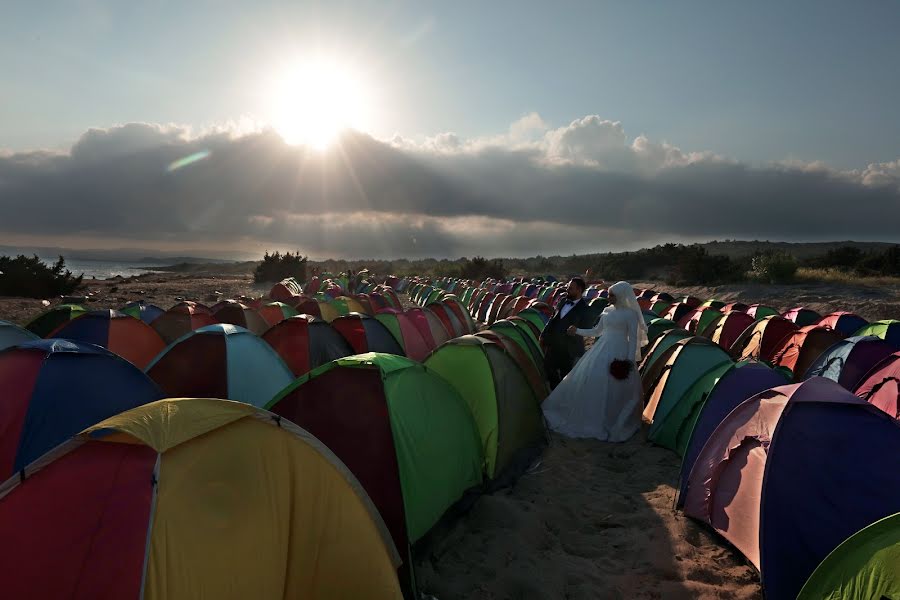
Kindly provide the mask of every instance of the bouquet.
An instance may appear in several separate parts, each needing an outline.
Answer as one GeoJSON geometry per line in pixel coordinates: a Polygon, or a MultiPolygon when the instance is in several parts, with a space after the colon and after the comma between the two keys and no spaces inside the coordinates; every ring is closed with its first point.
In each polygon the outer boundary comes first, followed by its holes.
{"type": "Polygon", "coordinates": [[[610,374],[615,378],[619,380],[626,380],[634,367],[634,363],[632,361],[616,359],[612,361],[610,365],[610,374]]]}

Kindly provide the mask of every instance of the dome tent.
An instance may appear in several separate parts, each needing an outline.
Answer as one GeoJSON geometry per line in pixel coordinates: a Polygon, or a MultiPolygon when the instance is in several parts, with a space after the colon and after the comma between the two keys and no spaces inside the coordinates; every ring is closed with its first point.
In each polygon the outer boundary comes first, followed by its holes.
{"type": "Polygon", "coordinates": [[[278,353],[295,377],[302,376],[311,370],[338,358],[351,355],[354,351],[343,337],[330,324],[309,315],[298,315],[284,320],[271,327],[261,338],[278,353]]]}
{"type": "Polygon", "coordinates": [[[85,313],[63,324],[49,335],[51,337],[92,344],[103,347],[131,362],[141,369],[145,368],[165,347],[163,340],[153,328],[142,321],[114,310],[99,310],[85,313]]]}
{"type": "Polygon", "coordinates": [[[63,340],[53,339],[32,341],[8,348],[0,353],[0,480],[4,479],[86,427],[118,413],[163,398],[163,392],[135,365],[99,346],[63,340]]]}
{"type": "Polygon", "coordinates": [[[271,346],[250,331],[228,324],[218,324],[199,329],[188,334],[169,346],[146,368],[146,372],[163,390],[168,397],[211,397],[234,400],[262,407],[280,390],[290,383],[294,378],[293,374],[271,346]]]}
{"type": "Polygon", "coordinates": [[[0,584],[10,598],[104,597],[119,598],[269,598],[400,599],[395,569],[399,558],[376,510],[348,469],[320,442],[300,428],[265,411],[235,402],[201,399],[166,399],[142,406],[102,421],[24,470],[21,476],[7,482],[0,504],[0,540],[9,549],[0,565],[0,584]],[[75,510],[60,510],[60,496],[75,510]]]}
{"type": "Polygon", "coordinates": [[[41,338],[32,332],[27,330],[7,321],[0,320],[0,350],[25,342],[37,340],[41,338]]]}
{"type": "Polygon", "coordinates": [[[777,600],[794,598],[819,563],[846,538],[873,522],[900,511],[900,480],[895,476],[900,462],[900,423],[856,397],[831,380],[816,377],[800,384],[783,386],[763,392],[739,405],[717,428],[698,457],[689,478],[684,505],[686,514],[712,526],[759,569],[766,598],[777,600]]]}
{"type": "MultiPolygon", "coordinates": [[[[369,353],[336,360],[296,380],[269,403],[269,409],[303,427],[328,446],[353,472],[378,508],[397,547],[407,556],[409,546],[427,533],[441,517],[465,492],[481,484],[483,459],[475,425],[466,405],[450,385],[422,365],[404,357],[386,354],[369,353]]],[[[411,579],[404,572],[403,583],[411,579]]]]}
{"type": "Polygon", "coordinates": [[[429,369],[442,377],[454,387],[469,406],[478,428],[484,454],[486,475],[491,479],[497,479],[507,468],[516,469],[525,465],[544,443],[544,423],[538,399],[524,374],[514,360],[498,345],[482,337],[467,335],[450,341],[430,354],[424,362],[429,369]]]}

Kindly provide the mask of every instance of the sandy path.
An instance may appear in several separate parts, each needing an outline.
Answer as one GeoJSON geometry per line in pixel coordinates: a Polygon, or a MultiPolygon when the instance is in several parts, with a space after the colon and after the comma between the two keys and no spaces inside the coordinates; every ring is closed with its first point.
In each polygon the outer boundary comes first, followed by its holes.
{"type": "Polygon", "coordinates": [[[681,461],[674,453],[635,439],[623,445],[555,437],[538,467],[521,478],[515,487],[480,498],[472,510],[430,543],[416,563],[421,589],[441,600],[470,599],[523,599],[762,598],[757,573],[741,556],[704,529],[672,509],[675,482],[681,461]]]}

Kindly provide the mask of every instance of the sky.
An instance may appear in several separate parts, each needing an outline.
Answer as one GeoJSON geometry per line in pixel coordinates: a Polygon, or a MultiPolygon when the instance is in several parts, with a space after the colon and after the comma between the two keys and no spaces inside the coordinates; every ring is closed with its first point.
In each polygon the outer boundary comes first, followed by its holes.
{"type": "Polygon", "coordinates": [[[0,30],[0,232],[6,244],[244,252],[296,248],[315,257],[366,257],[562,254],[635,248],[662,242],[738,238],[794,240],[867,239],[898,241],[893,217],[900,216],[900,4],[897,0],[760,2],[230,2],[218,1],[125,3],[75,0],[5,6],[0,30]]]}

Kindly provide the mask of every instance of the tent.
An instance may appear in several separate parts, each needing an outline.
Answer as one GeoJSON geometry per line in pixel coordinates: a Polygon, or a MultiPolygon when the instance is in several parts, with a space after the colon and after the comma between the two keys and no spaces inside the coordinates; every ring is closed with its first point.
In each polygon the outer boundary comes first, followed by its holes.
{"type": "Polygon", "coordinates": [[[767,600],[795,599],[807,579],[826,556],[852,534],[882,518],[900,512],[900,479],[896,476],[900,463],[900,423],[826,378],[814,378],[802,383],[778,387],[761,393],[741,404],[724,419],[703,448],[689,477],[684,506],[687,515],[710,525],[734,546],[758,568],[767,600]]]}
{"type": "Polygon", "coordinates": [[[751,316],[758,320],[761,320],[769,316],[781,315],[775,308],[759,304],[754,304],[749,306],[746,312],[751,316]]]}
{"type": "Polygon", "coordinates": [[[675,298],[670,294],[666,292],[659,292],[654,295],[651,299],[652,303],[664,302],[670,304],[675,303],[675,298]]]}
{"type": "Polygon", "coordinates": [[[829,554],[817,568],[801,590],[796,600],[860,600],[900,598],[900,512],[875,522],[850,537],[829,554]]]}
{"type": "Polygon", "coordinates": [[[645,375],[652,367],[659,357],[681,339],[692,337],[690,333],[682,329],[676,327],[665,331],[654,340],[646,351],[639,367],[639,372],[643,380],[645,375]]]}
{"type": "Polygon", "coordinates": [[[166,346],[159,334],[149,325],[140,320],[114,310],[98,310],[85,313],[63,324],[49,335],[53,337],[102,346],[131,362],[141,369],[145,368],[166,346]]]}
{"type": "Polygon", "coordinates": [[[468,329],[458,317],[456,312],[447,305],[441,302],[435,302],[426,306],[425,309],[433,313],[441,322],[450,335],[450,338],[457,337],[468,333],[468,329]]]}
{"type": "MultiPolygon", "coordinates": [[[[332,303],[332,299],[323,296],[315,299],[318,307],[318,314],[324,321],[331,322],[342,314],[340,310],[332,303]]],[[[308,312],[305,310],[301,310],[298,306],[298,311],[303,312],[308,312]]]]}
{"type": "Polygon", "coordinates": [[[848,337],[853,336],[855,333],[868,324],[868,321],[851,312],[835,312],[823,317],[818,324],[829,326],[848,337]]]}
{"type": "Polygon", "coordinates": [[[764,364],[754,361],[745,361],[732,364],[725,372],[712,373],[712,377],[701,377],[688,391],[678,409],[687,415],[678,429],[676,443],[676,452],[683,457],[680,472],[677,502],[679,507],[683,506],[689,475],[702,449],[720,423],[740,404],[751,397],[771,388],[785,385],[789,383],[787,375],[764,364]]]}
{"type": "Polygon", "coordinates": [[[357,477],[384,519],[396,546],[408,556],[408,546],[424,536],[465,492],[481,483],[483,458],[476,428],[469,410],[452,386],[420,364],[406,358],[385,354],[370,353],[336,360],[300,378],[275,397],[269,405],[270,410],[307,430],[331,449],[357,477]]]}
{"type": "Polygon", "coordinates": [[[678,326],[694,334],[699,335],[705,330],[708,325],[723,314],[716,308],[708,307],[699,307],[683,316],[678,322],[678,326]]]}
{"type": "Polygon", "coordinates": [[[404,350],[400,344],[385,325],[377,319],[360,313],[354,313],[337,318],[330,324],[346,341],[352,349],[351,354],[361,354],[369,352],[385,353],[404,356],[404,350]]]}
{"type": "Polygon", "coordinates": [[[293,297],[301,295],[303,292],[302,287],[298,281],[295,278],[291,277],[282,280],[271,287],[268,297],[274,300],[283,302],[293,297]]]}
{"type": "Polygon", "coordinates": [[[271,327],[262,337],[280,356],[296,378],[314,369],[335,359],[351,355],[354,351],[346,340],[332,325],[309,315],[298,315],[284,320],[271,327]]]}
{"type": "Polygon", "coordinates": [[[166,344],[170,344],[178,339],[194,330],[217,323],[216,319],[208,309],[191,302],[181,302],[167,310],[166,313],[155,319],[151,326],[155,329],[166,344]]]}
{"type": "Polygon", "coordinates": [[[853,393],[896,419],[900,419],[900,351],[886,357],[876,364],[855,389],[853,393]]]}
{"type": "Polygon", "coordinates": [[[825,326],[811,325],[801,328],[780,342],[771,359],[774,365],[786,368],[794,374],[794,381],[799,382],[813,362],[828,349],[843,339],[843,335],[825,326]]]}
{"type": "Polygon", "coordinates": [[[335,298],[331,303],[337,310],[339,314],[344,315],[353,312],[368,314],[370,313],[365,306],[356,298],[342,295],[335,298]]]}
{"type": "Polygon", "coordinates": [[[651,347],[657,338],[669,330],[678,328],[678,325],[672,321],[662,318],[658,318],[651,321],[648,325],[648,336],[649,344],[651,347]]]}
{"type": "Polygon", "coordinates": [[[142,372],[131,363],[96,345],[54,339],[30,341],[0,351],[0,467],[1,481],[86,427],[125,410],[162,398],[164,393],[142,372]]]}
{"type": "Polygon", "coordinates": [[[714,299],[709,299],[701,304],[698,308],[704,308],[708,307],[720,311],[726,304],[722,301],[714,299]]]}
{"type": "Polygon", "coordinates": [[[234,400],[257,406],[263,406],[278,392],[295,379],[292,372],[271,346],[250,331],[230,324],[216,324],[199,329],[188,334],[169,346],[146,369],[147,374],[162,388],[167,397],[211,397],[234,400]]]}
{"type": "Polygon", "coordinates": [[[894,320],[884,320],[871,323],[859,329],[854,336],[867,336],[872,335],[880,338],[893,345],[895,349],[900,350],[900,321],[894,320]]]}
{"type": "Polygon", "coordinates": [[[804,307],[796,307],[785,312],[782,316],[793,322],[799,327],[804,327],[817,324],[821,321],[822,315],[811,309],[804,307]]]}
{"type": "Polygon", "coordinates": [[[805,372],[804,379],[819,376],[836,381],[846,389],[854,391],[865,376],[876,364],[894,352],[894,347],[874,335],[865,337],[852,337],[839,341],[822,353],[805,372]]]}
{"type": "Polygon", "coordinates": [[[702,304],[702,300],[696,297],[690,295],[686,295],[677,301],[680,303],[686,304],[692,308],[698,307],[702,304]]]}
{"type": "Polygon", "coordinates": [[[285,303],[276,301],[268,303],[261,307],[258,312],[259,315],[266,323],[270,327],[274,326],[284,320],[301,314],[295,308],[285,303]]]}
{"type": "Polygon", "coordinates": [[[142,406],[100,422],[9,481],[0,504],[0,538],[9,550],[0,564],[0,585],[9,598],[271,598],[400,599],[395,569],[400,559],[374,506],[351,473],[325,445],[295,425],[259,409],[234,402],[200,399],[167,399],[142,406]]]}
{"type": "Polygon", "coordinates": [[[442,299],[441,303],[452,310],[456,315],[460,322],[464,324],[467,332],[472,333],[476,332],[476,326],[471,316],[459,299],[454,296],[449,296],[442,299]]]}
{"type": "Polygon", "coordinates": [[[671,303],[663,301],[656,301],[651,303],[650,310],[658,315],[663,315],[671,307],[671,303]]]}
{"type": "Polygon", "coordinates": [[[534,364],[540,368],[543,374],[544,358],[537,339],[533,332],[531,324],[527,321],[518,318],[514,318],[509,320],[503,320],[495,322],[490,328],[491,331],[500,333],[516,342],[534,364]]]}
{"type": "Polygon", "coordinates": [[[383,309],[374,317],[388,329],[402,348],[404,355],[417,361],[421,362],[433,348],[433,344],[426,340],[412,317],[404,312],[393,309],[383,309]]]}
{"type": "Polygon", "coordinates": [[[8,321],[0,320],[0,351],[6,348],[25,342],[41,339],[39,336],[8,321]]]}
{"type": "Polygon", "coordinates": [[[403,312],[408,315],[429,345],[429,350],[434,349],[453,337],[444,326],[439,318],[435,316],[433,312],[420,308],[411,308],[403,312]]]}
{"type": "Polygon", "coordinates": [[[475,334],[499,345],[516,362],[531,385],[538,403],[543,401],[550,392],[543,363],[537,363],[513,338],[508,336],[509,330],[500,330],[488,329],[475,334]]]}
{"type": "Polygon", "coordinates": [[[732,356],[737,360],[757,359],[769,362],[779,347],[780,342],[799,329],[795,324],[778,315],[770,315],[759,320],[747,329],[739,336],[730,349],[732,356]]]}
{"type": "Polygon", "coordinates": [[[228,300],[224,305],[213,311],[214,316],[221,323],[234,325],[249,330],[260,337],[270,326],[263,317],[255,310],[239,302],[228,300]]]}
{"type": "Polygon", "coordinates": [[[726,313],[731,311],[742,312],[747,312],[750,308],[750,306],[744,303],[740,302],[733,302],[726,304],[720,308],[721,312],[726,313]]]}
{"type": "Polygon", "coordinates": [[[744,312],[736,311],[729,311],[720,315],[708,323],[705,329],[699,331],[699,334],[718,344],[725,349],[729,350],[737,339],[746,329],[754,324],[755,320],[744,312]]]}
{"type": "Polygon", "coordinates": [[[687,314],[693,311],[694,307],[688,304],[682,302],[678,302],[671,305],[661,316],[677,323],[687,314]]]}
{"type": "Polygon", "coordinates": [[[667,447],[674,447],[673,429],[666,427],[668,415],[682,399],[687,390],[704,374],[717,367],[733,364],[729,355],[719,346],[704,338],[694,336],[679,340],[661,355],[652,368],[647,371],[643,380],[646,403],[643,413],[644,421],[651,424],[648,435],[651,441],[671,440],[667,447]]]}
{"type": "Polygon", "coordinates": [[[430,370],[447,380],[459,393],[469,406],[477,424],[485,459],[485,472],[490,479],[498,478],[507,468],[525,467],[544,441],[544,426],[538,398],[518,364],[498,345],[482,337],[467,335],[450,341],[430,354],[424,363],[430,370]]]}
{"type": "Polygon", "coordinates": [[[594,324],[598,321],[603,311],[608,305],[608,300],[602,297],[598,297],[588,302],[589,313],[589,318],[594,324]]]}
{"type": "Polygon", "coordinates": [[[157,318],[163,315],[166,311],[161,308],[152,304],[146,303],[142,300],[128,303],[120,310],[120,312],[141,320],[149,325],[157,318]]]}
{"type": "Polygon", "coordinates": [[[35,318],[26,325],[25,328],[40,337],[45,337],[64,323],[88,311],[80,305],[72,304],[62,304],[46,311],[35,318]]]}

